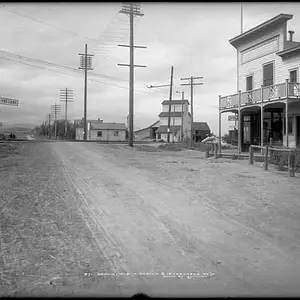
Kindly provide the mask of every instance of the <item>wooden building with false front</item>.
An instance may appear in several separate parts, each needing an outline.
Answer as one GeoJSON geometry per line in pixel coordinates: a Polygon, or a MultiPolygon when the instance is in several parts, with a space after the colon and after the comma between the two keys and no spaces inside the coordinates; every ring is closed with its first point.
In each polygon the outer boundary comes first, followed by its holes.
{"type": "Polygon", "coordinates": [[[221,137],[221,113],[234,113],[238,115],[238,146],[239,152],[248,151],[249,145],[254,144],[263,146],[269,142],[271,138],[276,143],[286,147],[293,148],[300,145],[300,82],[299,77],[300,55],[300,43],[293,40],[294,31],[287,30],[287,22],[294,17],[290,14],[279,14],[273,18],[233,38],[228,42],[237,50],[237,92],[227,96],[219,96],[219,137],[221,137]]]}

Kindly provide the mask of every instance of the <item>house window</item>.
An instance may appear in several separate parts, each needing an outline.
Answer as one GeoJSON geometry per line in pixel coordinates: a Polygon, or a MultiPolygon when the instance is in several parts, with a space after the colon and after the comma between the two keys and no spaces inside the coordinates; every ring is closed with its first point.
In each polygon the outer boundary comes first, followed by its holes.
{"type": "Polygon", "coordinates": [[[114,134],[114,136],[119,136],[119,132],[117,131],[115,131],[114,134]]]}
{"type": "Polygon", "coordinates": [[[270,86],[274,84],[274,68],[273,62],[268,64],[267,64],[263,66],[263,86],[270,86]]]}
{"type": "MultiPolygon", "coordinates": [[[[293,117],[288,117],[288,134],[292,134],[293,132],[293,117]]],[[[284,116],[284,134],[286,134],[286,119],[284,116]]]]}
{"type": "Polygon", "coordinates": [[[246,79],[246,91],[250,91],[253,90],[253,76],[247,76],[246,79]]]}
{"type": "Polygon", "coordinates": [[[290,72],[290,77],[289,81],[292,83],[297,83],[297,70],[293,70],[291,71],[290,72]]]}
{"type": "Polygon", "coordinates": [[[97,133],[97,137],[102,137],[102,131],[98,131],[97,133]]]}

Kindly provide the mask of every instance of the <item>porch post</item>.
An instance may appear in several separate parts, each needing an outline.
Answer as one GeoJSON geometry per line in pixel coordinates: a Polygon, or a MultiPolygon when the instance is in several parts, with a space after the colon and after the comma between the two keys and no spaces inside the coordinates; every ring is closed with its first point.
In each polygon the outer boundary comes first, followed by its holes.
{"type": "Polygon", "coordinates": [[[286,131],[286,147],[288,147],[288,140],[289,142],[288,137],[288,79],[286,79],[286,96],[285,111],[285,121],[286,127],[285,125],[286,131]]]}
{"type": "Polygon", "coordinates": [[[239,89],[238,94],[238,154],[241,154],[242,151],[241,146],[241,135],[242,137],[241,133],[241,130],[243,130],[241,122],[241,110],[240,108],[241,92],[239,89]]]}
{"type": "Polygon", "coordinates": [[[218,140],[219,144],[219,153],[221,153],[221,95],[219,95],[219,142],[218,140]]]}
{"type": "MultiPolygon", "coordinates": [[[[260,121],[261,125],[261,145],[263,148],[264,140],[264,128],[263,124],[264,120],[264,115],[263,100],[263,85],[261,85],[261,123],[260,121]]],[[[263,153],[263,151],[261,148],[261,153],[263,153]]]]}

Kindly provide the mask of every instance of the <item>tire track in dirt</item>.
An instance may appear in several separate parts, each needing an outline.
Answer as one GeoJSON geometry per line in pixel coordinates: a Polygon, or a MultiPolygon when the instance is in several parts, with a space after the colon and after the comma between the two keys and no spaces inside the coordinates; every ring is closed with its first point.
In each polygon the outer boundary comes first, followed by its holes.
{"type": "MultiPolygon", "coordinates": [[[[92,234],[96,243],[97,243],[99,249],[111,267],[111,271],[109,273],[114,274],[118,292],[122,294],[127,293],[133,294],[138,291],[138,287],[141,279],[136,273],[132,271],[132,267],[123,262],[124,252],[126,253],[126,249],[115,239],[113,234],[106,229],[104,225],[108,223],[106,220],[110,217],[103,209],[99,215],[99,207],[96,208],[94,203],[98,200],[93,192],[93,188],[87,185],[88,180],[81,175],[81,172],[74,172],[73,168],[69,166],[66,160],[63,160],[62,163],[65,170],[65,174],[69,181],[70,185],[74,187],[76,191],[75,195],[77,206],[80,210],[82,217],[92,234]],[[136,274],[133,278],[126,276],[120,276],[117,274],[123,274],[126,273],[136,274]]],[[[107,197],[105,200],[110,201],[107,197]]]]}
{"type": "MultiPolygon", "coordinates": [[[[266,265],[269,265],[269,269],[272,265],[272,263],[268,257],[268,253],[273,252],[274,244],[265,241],[264,237],[261,236],[258,238],[260,247],[264,250],[265,250],[266,256],[264,256],[262,260],[268,261],[270,262],[266,265]]],[[[287,259],[289,261],[289,265],[293,263],[286,253],[282,252],[279,248],[276,248],[276,251],[280,253],[284,258],[283,260],[281,257],[281,267],[273,267],[270,269],[273,269],[277,271],[282,270],[281,268],[283,268],[288,265],[287,259]]],[[[106,152],[105,156],[109,157],[109,161],[114,161],[119,164],[126,168],[128,165],[121,162],[120,163],[120,159],[116,159],[116,154],[115,152],[113,156],[111,152],[108,155],[106,152]]],[[[236,225],[249,228],[243,224],[230,217],[225,215],[225,219],[229,220],[236,225]]],[[[248,265],[249,267],[258,269],[257,270],[257,271],[261,270],[262,272],[263,268],[262,266],[258,267],[257,264],[254,264],[255,260],[253,258],[252,265],[248,265]]],[[[209,207],[214,209],[218,214],[220,217],[220,212],[216,207],[212,206],[208,203],[206,203],[209,207]]],[[[144,180],[139,181],[137,180],[137,186],[141,186],[145,181],[147,178],[142,179],[144,180]]],[[[284,279],[277,278],[277,282],[283,284],[284,280],[284,279]]],[[[256,279],[252,278],[256,283],[260,281],[260,279],[256,279]]],[[[257,235],[254,237],[253,235],[252,239],[253,241],[253,239],[257,241],[257,235]]],[[[165,228],[166,226],[171,224],[170,222],[166,224],[165,228]]],[[[121,170],[120,168],[120,172],[117,174],[122,174],[121,170]]],[[[118,176],[114,173],[114,177],[118,176]]],[[[137,179],[140,177],[136,176],[136,180],[137,179]]],[[[224,219],[224,214],[222,215],[223,219],[224,219]]],[[[276,282],[275,278],[273,278],[273,282],[275,280],[276,282]]],[[[125,170],[123,168],[123,174],[125,170]]],[[[135,168],[136,172],[137,168],[135,168]]],[[[173,229],[173,231],[177,231],[175,230],[173,229]]],[[[286,274],[287,270],[285,270],[286,274]]],[[[293,275],[297,275],[297,273],[295,274],[293,275]]],[[[261,254],[258,255],[261,256],[261,254]]],[[[170,181],[169,184],[170,186],[170,181]]],[[[263,279],[265,278],[260,278],[263,279]]]]}
{"type": "MultiPolygon", "coordinates": [[[[172,264],[171,260],[167,260],[167,265],[166,262],[166,257],[167,259],[169,255],[171,257],[170,252],[177,252],[178,246],[177,244],[176,247],[175,247],[171,245],[171,248],[165,249],[165,253],[163,256],[161,252],[163,250],[159,248],[160,252],[160,256],[161,254],[164,258],[164,266],[167,268],[170,263],[172,264]]],[[[152,261],[152,257],[147,255],[145,258],[145,253],[133,253],[133,259],[130,260],[130,265],[132,265],[135,260],[136,258],[137,260],[137,254],[141,254],[139,265],[143,264],[147,264],[149,268],[150,265],[146,262],[149,260],[152,261]]],[[[147,285],[147,280],[144,276],[143,281],[143,286],[147,285]]],[[[176,265],[178,265],[178,254],[175,254],[176,259],[175,260],[176,265]]],[[[186,264],[187,260],[185,256],[184,259],[184,264],[186,264]]],[[[186,270],[191,271],[189,265],[186,270]]],[[[120,203],[126,198],[122,197],[120,203]]],[[[172,240],[174,241],[173,236],[169,235],[172,240]]],[[[213,287],[216,291],[216,287],[214,283],[213,287]]],[[[113,178],[108,178],[108,182],[112,179],[114,178],[112,177],[113,178]]],[[[72,172],[72,176],[75,176],[74,172],[72,172]]],[[[131,197],[130,200],[136,200],[131,197]]],[[[142,212],[145,213],[145,209],[143,209],[142,212]]],[[[111,193],[107,194],[111,197],[111,193]]],[[[134,207],[134,211],[136,211],[136,207],[134,207]]],[[[132,239],[130,239],[131,244],[132,243],[132,239]]],[[[89,196],[90,194],[90,188],[89,190],[89,196]]],[[[157,219],[155,219],[155,222],[157,222],[157,219]]],[[[127,256],[129,254],[125,252],[127,256]]],[[[144,214],[142,217],[145,218],[144,214]]],[[[128,188],[126,185],[126,189],[128,188]]],[[[174,265],[174,261],[173,259],[173,263],[174,265]]],[[[133,195],[132,193],[131,196],[133,195]]],[[[174,254],[173,257],[174,259],[174,254]]]]}
{"type": "MultiPolygon", "coordinates": [[[[114,180],[126,186],[126,189],[131,190],[131,195],[136,194],[139,189],[137,187],[141,187],[145,186],[145,183],[148,178],[138,173],[136,169],[127,170],[127,175],[134,173],[136,179],[135,184],[136,186],[134,189],[130,181],[126,180],[126,176],[117,175],[126,172],[125,168],[129,165],[123,165],[123,169],[120,167],[116,168],[115,163],[122,164],[113,156],[105,154],[105,158],[109,158],[110,164],[107,163],[108,159],[102,167],[102,170],[107,169],[113,169],[117,170],[112,174],[110,173],[111,177],[107,179],[109,183],[109,181],[114,180]]],[[[183,243],[188,243],[193,246],[193,241],[186,238],[188,234],[187,230],[183,235],[184,230],[172,221],[168,220],[167,222],[165,217],[162,218],[158,216],[157,209],[156,211],[155,219],[160,221],[164,226],[168,233],[170,238],[172,238],[175,244],[177,249],[181,249],[183,243]]],[[[83,149],[76,154],[81,156],[85,161],[85,165],[91,165],[98,160],[96,156],[92,157],[92,153],[83,149]]],[[[228,270],[231,268],[224,266],[218,266],[218,269],[222,269],[223,274],[225,274],[223,278],[229,275],[229,276],[234,277],[236,281],[242,280],[239,277],[234,275],[234,270],[228,270]]],[[[215,257],[213,254],[207,257],[208,253],[205,253],[205,249],[198,243],[195,244],[193,251],[196,251],[202,248],[202,250],[205,254],[205,259],[208,261],[215,257]]],[[[141,201],[140,200],[141,205],[139,207],[135,205],[137,203],[136,199],[132,199],[131,207],[136,210],[137,207],[142,213],[145,213],[145,209],[141,201]]],[[[151,203],[151,199],[140,190],[142,194],[139,195],[139,198],[143,199],[147,199],[146,203],[149,208],[149,203],[151,203]]],[[[252,277],[250,281],[252,285],[258,284],[261,279],[257,278],[252,274],[252,277]]],[[[219,246],[217,242],[213,248],[216,253],[220,252],[218,249],[219,246]]],[[[155,211],[154,207],[152,206],[150,211],[148,208],[148,213],[155,211]]],[[[245,267],[245,263],[242,261],[239,268],[245,267]]],[[[151,187],[150,191],[155,193],[153,187],[151,187]]],[[[166,207],[165,206],[161,212],[166,211],[166,207]]],[[[176,259],[179,259],[178,254],[175,254],[176,259]]],[[[224,260],[229,259],[225,255],[224,260]]],[[[128,176],[128,178],[132,178],[134,176],[128,176]]],[[[258,268],[257,271],[262,270],[261,268],[258,268]]],[[[244,287],[246,287],[247,283],[244,283],[244,287]]],[[[235,256],[238,256],[238,253],[235,253],[235,256]]],[[[186,263],[188,260],[186,257],[185,259],[186,263]]],[[[99,180],[103,180],[102,176],[99,180]]],[[[157,193],[153,195],[159,196],[157,193]]],[[[126,200],[126,197],[122,199],[126,200]]],[[[243,258],[241,256],[240,260],[243,258]]],[[[250,265],[250,267],[254,267],[250,265]]],[[[253,286],[252,289],[253,292],[253,286]]]]}
{"type": "MultiPolygon", "coordinates": [[[[257,230],[250,222],[249,225],[247,225],[236,218],[233,218],[229,213],[222,211],[216,206],[203,199],[204,197],[201,198],[201,204],[204,204],[215,211],[221,216],[231,220],[235,224],[244,228],[249,233],[255,234],[256,238],[260,239],[261,242],[266,244],[276,250],[283,256],[290,259],[290,255],[285,253],[278,245],[274,244],[274,240],[268,236],[263,233],[265,232],[257,230]]],[[[185,190],[189,188],[186,180],[181,180],[181,187],[173,184],[172,179],[170,182],[165,176],[160,177],[160,181],[165,183],[167,185],[173,185],[174,190],[176,188],[181,190],[185,190]]],[[[222,190],[221,192],[218,186],[215,190],[204,191],[200,192],[212,198],[223,200],[220,194],[222,194],[222,190]]],[[[143,168],[143,172],[145,173],[154,180],[156,175],[143,168]]],[[[160,164],[156,167],[163,169],[167,172],[169,172],[169,167],[164,166],[164,164],[160,164]]],[[[241,186],[242,191],[239,193],[241,198],[243,196],[243,192],[247,193],[250,191],[245,189],[246,187],[241,186]]],[[[109,155],[110,159],[123,164],[116,159],[116,156],[109,155]]],[[[198,197],[199,195],[191,190],[189,191],[195,196],[193,197],[198,197]]],[[[208,161],[203,164],[209,164],[214,163],[214,161],[208,161]]],[[[299,241],[294,238],[291,238],[297,243],[299,241]]],[[[179,158],[181,156],[177,153],[176,153],[179,158]]],[[[124,168],[127,165],[123,163],[124,168]]],[[[228,177],[232,174],[229,172],[228,177]]],[[[140,168],[134,168],[138,170],[140,168]]]]}

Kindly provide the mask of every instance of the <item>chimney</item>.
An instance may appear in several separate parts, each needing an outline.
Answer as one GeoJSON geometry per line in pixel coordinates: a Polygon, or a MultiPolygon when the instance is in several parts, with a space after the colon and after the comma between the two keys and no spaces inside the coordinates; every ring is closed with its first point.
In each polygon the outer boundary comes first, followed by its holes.
{"type": "Polygon", "coordinates": [[[287,32],[291,35],[290,36],[289,41],[293,41],[293,35],[295,32],[290,30],[290,31],[287,32]]]}

